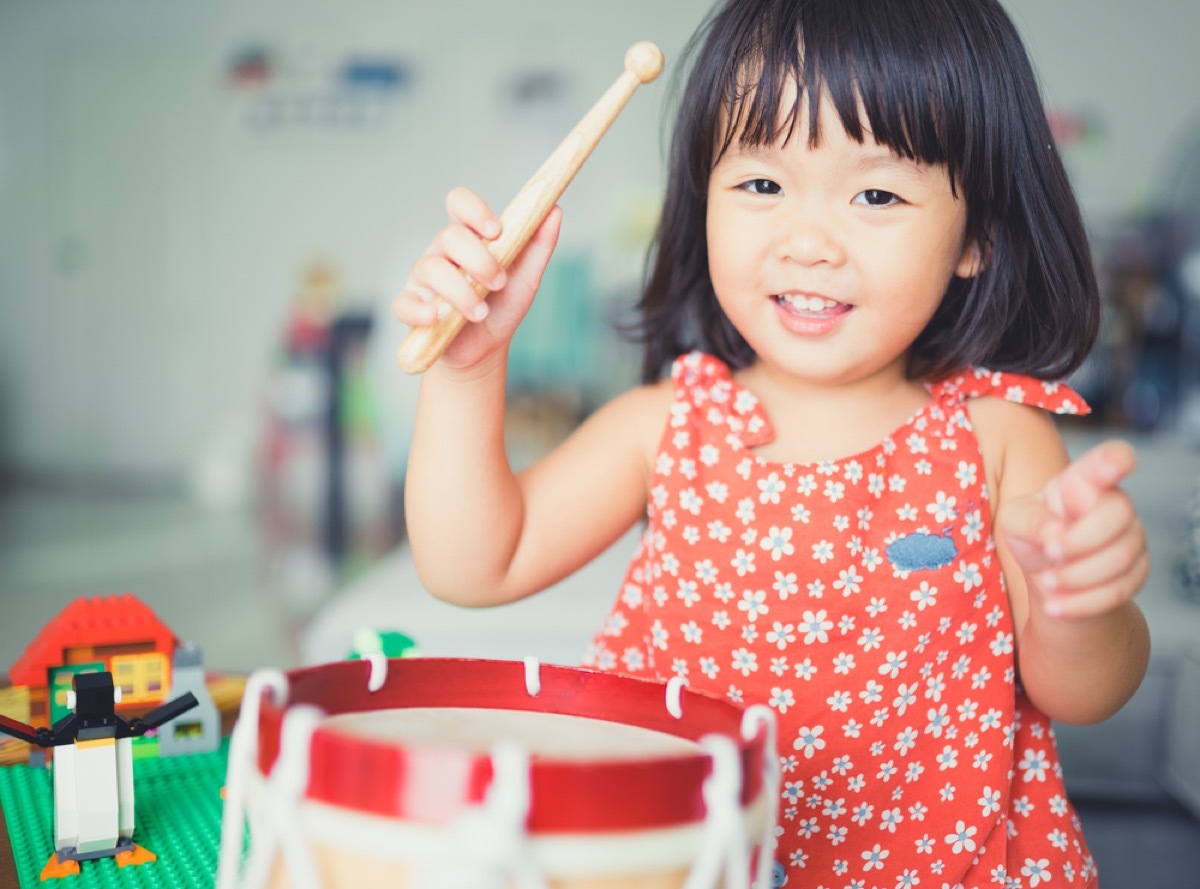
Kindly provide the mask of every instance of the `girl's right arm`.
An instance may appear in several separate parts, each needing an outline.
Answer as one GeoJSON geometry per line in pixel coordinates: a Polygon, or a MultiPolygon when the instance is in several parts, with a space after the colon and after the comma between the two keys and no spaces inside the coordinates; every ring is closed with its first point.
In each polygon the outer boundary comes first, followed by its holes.
{"type": "Polygon", "coordinates": [[[446,199],[453,222],[440,232],[425,255],[418,260],[395,307],[398,318],[411,324],[428,323],[433,313],[425,295],[436,292],[470,318],[480,303],[463,274],[493,286],[485,319],[468,325],[422,379],[406,481],[406,521],[415,562],[424,585],[434,596],[465,605],[491,605],[518,599],[554,583],[599,554],[643,514],[654,449],[671,394],[665,385],[635,389],[596,412],[563,445],[522,473],[513,473],[504,444],[506,362],[509,343],[535,292],[557,237],[560,215],[556,209],[504,276],[481,240],[498,235],[498,221],[479,197],[458,189],[446,199]]]}

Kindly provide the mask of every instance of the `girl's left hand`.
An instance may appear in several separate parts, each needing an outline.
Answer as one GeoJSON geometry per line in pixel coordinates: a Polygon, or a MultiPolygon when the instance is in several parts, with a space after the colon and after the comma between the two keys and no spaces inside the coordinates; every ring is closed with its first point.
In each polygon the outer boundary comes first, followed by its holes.
{"type": "Polygon", "coordinates": [[[1039,492],[1009,503],[998,519],[1012,554],[1028,580],[1030,604],[1050,617],[1065,620],[1092,618],[1111,611],[1132,599],[1144,584],[1150,570],[1145,531],[1127,494],[1117,485],[1135,469],[1136,457],[1133,448],[1124,441],[1110,441],[1093,448],[1052,478],[1039,492]]]}

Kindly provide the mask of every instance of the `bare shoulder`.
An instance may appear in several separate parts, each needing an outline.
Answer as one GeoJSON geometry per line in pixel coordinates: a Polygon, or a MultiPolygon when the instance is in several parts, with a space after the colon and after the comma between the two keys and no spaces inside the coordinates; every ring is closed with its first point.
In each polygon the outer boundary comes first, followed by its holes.
{"type": "Polygon", "coordinates": [[[1067,453],[1052,414],[1041,408],[990,397],[969,399],[968,412],[979,443],[989,487],[997,503],[1035,491],[1068,463],[1067,453]]]}
{"type": "Polygon", "coordinates": [[[670,379],[651,384],[635,387],[617,396],[596,411],[585,424],[589,435],[601,437],[611,442],[627,442],[652,461],[673,397],[673,388],[670,379]]]}

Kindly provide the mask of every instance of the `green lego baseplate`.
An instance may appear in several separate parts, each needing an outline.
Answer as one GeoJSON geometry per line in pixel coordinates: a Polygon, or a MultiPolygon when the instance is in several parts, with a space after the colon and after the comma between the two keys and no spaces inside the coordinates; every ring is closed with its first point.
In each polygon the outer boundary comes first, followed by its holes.
{"type": "Polygon", "coordinates": [[[229,741],[226,737],[217,751],[169,757],[138,758],[134,767],[135,805],[135,842],[157,855],[157,861],[120,868],[112,857],[82,862],[79,875],[39,881],[41,870],[54,851],[52,778],[50,769],[16,765],[0,769],[0,805],[8,831],[19,889],[207,889],[215,884],[223,802],[220,791],[224,785],[229,741]]]}

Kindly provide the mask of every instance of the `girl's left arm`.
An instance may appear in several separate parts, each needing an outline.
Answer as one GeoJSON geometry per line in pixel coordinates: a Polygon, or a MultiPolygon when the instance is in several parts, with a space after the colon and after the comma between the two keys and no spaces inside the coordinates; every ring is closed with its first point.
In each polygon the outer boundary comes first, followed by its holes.
{"type": "Polygon", "coordinates": [[[1149,575],[1149,562],[1145,532],[1128,495],[1118,485],[1136,466],[1135,450],[1126,442],[1115,440],[1098,445],[1072,463],[1051,418],[1039,409],[994,401],[979,413],[989,415],[979,433],[983,443],[986,431],[993,445],[984,449],[996,509],[997,549],[1013,609],[1019,677],[1030,700],[1051,719],[1074,724],[1094,723],[1113,715],[1133,695],[1146,673],[1150,644],[1146,622],[1134,599],[1149,575]]]}

